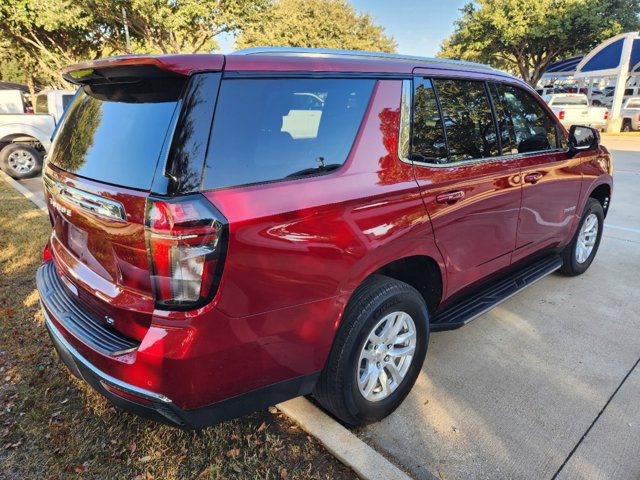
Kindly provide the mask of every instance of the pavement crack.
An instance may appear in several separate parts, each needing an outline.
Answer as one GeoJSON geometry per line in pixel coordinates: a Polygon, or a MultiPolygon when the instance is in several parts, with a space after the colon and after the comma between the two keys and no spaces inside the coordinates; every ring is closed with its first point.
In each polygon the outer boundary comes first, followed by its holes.
{"type": "Polygon", "coordinates": [[[631,374],[640,363],[640,358],[638,358],[634,364],[624,377],[620,383],[604,405],[603,406],[593,421],[583,435],[551,478],[551,480],[555,480],[572,457],[599,419],[613,399],[631,374]]]}

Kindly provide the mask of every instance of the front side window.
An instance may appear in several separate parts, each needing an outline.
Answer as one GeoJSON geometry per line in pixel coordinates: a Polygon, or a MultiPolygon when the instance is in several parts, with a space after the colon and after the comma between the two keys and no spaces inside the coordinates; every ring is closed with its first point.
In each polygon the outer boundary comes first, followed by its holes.
{"type": "Polygon", "coordinates": [[[414,107],[412,137],[412,159],[420,162],[435,163],[446,163],[448,160],[442,120],[433,89],[432,82],[428,79],[416,79],[414,90],[414,107]]]}
{"type": "Polygon", "coordinates": [[[518,153],[524,153],[548,150],[555,148],[557,144],[556,137],[557,132],[555,122],[537,100],[531,95],[523,90],[512,86],[497,83],[494,90],[494,103],[503,109],[512,130],[515,146],[518,153]]]}
{"type": "Polygon", "coordinates": [[[205,170],[204,188],[209,189],[251,184],[322,173],[336,169],[346,161],[370,99],[375,80],[363,79],[224,79],[221,83],[205,170]]]}
{"type": "Polygon", "coordinates": [[[434,81],[442,112],[449,154],[449,161],[452,162],[491,157],[499,155],[498,143],[492,111],[486,92],[484,82],[464,80],[436,79],[434,81]]]}

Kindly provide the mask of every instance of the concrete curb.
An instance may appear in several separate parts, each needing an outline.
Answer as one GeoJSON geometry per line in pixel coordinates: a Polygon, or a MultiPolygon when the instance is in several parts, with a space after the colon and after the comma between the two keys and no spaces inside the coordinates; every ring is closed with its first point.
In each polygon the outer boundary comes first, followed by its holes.
{"type": "Polygon", "coordinates": [[[4,172],[0,170],[0,178],[10,185],[29,200],[36,205],[39,209],[45,213],[49,213],[45,203],[34,195],[22,185],[17,181],[12,178],[4,172]]]}
{"type": "Polygon", "coordinates": [[[344,427],[324,413],[302,396],[276,405],[276,407],[297,423],[309,434],[314,437],[341,462],[352,469],[361,478],[367,480],[410,480],[410,477],[344,427]]]}

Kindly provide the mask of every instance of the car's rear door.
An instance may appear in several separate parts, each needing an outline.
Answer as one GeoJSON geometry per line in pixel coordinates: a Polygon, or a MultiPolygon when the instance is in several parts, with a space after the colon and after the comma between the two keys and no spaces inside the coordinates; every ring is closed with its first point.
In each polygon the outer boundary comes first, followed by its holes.
{"type": "Polygon", "coordinates": [[[415,175],[434,229],[436,242],[446,262],[447,268],[447,297],[480,280],[510,265],[515,242],[521,192],[519,159],[505,155],[511,151],[501,151],[500,136],[508,134],[494,117],[486,84],[483,80],[455,77],[441,78],[418,75],[414,77],[414,103],[411,160],[415,166],[415,175]]]}
{"type": "Polygon", "coordinates": [[[514,262],[524,258],[537,251],[563,243],[570,237],[575,219],[582,213],[577,211],[577,203],[579,198],[582,179],[580,168],[581,158],[572,158],[564,146],[565,140],[562,130],[547,108],[530,92],[518,86],[504,83],[491,83],[491,90],[495,105],[503,110],[512,135],[515,139],[515,148],[520,159],[522,179],[522,202],[518,224],[516,247],[513,258],[514,262]]]}

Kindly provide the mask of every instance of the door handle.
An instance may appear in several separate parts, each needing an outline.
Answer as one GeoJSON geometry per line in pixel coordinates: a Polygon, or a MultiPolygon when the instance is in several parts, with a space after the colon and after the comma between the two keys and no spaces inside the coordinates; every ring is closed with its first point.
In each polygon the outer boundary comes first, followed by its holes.
{"type": "Polygon", "coordinates": [[[524,175],[524,182],[534,184],[540,180],[543,176],[543,174],[538,172],[534,173],[524,175]]]}
{"type": "Polygon", "coordinates": [[[454,191],[440,194],[436,196],[436,202],[442,204],[452,204],[464,198],[465,192],[461,190],[457,191],[454,191]]]}

